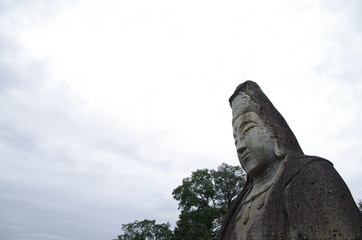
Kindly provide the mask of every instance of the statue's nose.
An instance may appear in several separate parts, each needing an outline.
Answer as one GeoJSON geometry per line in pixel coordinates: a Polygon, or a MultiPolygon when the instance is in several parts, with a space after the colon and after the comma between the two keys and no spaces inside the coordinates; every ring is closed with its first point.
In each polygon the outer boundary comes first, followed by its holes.
{"type": "Polygon", "coordinates": [[[245,141],[244,140],[241,140],[237,141],[237,146],[236,144],[237,152],[241,154],[245,151],[246,147],[245,141]]]}

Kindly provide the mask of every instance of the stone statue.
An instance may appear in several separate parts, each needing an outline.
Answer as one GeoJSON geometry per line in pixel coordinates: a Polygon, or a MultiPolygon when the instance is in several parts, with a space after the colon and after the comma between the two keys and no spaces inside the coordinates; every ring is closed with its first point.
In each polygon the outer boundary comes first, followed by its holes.
{"type": "Polygon", "coordinates": [[[237,154],[241,165],[247,174],[247,181],[243,190],[233,203],[226,214],[218,236],[218,240],[294,240],[305,239],[309,240],[352,239],[362,239],[362,215],[359,211],[346,184],[334,168],[331,162],[320,157],[304,155],[295,136],[282,116],[276,109],[257,84],[251,81],[246,81],[238,86],[233,94],[229,99],[233,115],[232,124],[237,154]]]}

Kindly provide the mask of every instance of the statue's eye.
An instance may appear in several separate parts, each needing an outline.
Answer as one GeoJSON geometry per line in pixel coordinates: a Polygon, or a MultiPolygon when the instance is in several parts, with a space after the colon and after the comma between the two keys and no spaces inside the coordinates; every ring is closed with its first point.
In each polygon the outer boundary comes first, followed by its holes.
{"type": "Polygon", "coordinates": [[[242,130],[244,134],[245,133],[249,131],[249,130],[258,125],[256,124],[258,123],[252,122],[248,122],[243,128],[242,130]]]}

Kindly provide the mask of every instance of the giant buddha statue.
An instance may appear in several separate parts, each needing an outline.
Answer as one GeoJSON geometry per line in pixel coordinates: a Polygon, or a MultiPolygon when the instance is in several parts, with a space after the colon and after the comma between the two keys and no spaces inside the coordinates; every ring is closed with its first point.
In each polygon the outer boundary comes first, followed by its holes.
{"type": "Polygon", "coordinates": [[[233,115],[232,123],[236,149],[240,164],[247,174],[247,181],[245,187],[230,207],[224,219],[218,238],[220,240],[310,240],[343,240],[362,239],[362,215],[359,211],[346,184],[337,172],[330,161],[316,156],[309,156],[304,154],[295,136],[282,116],[277,110],[255,82],[247,81],[238,86],[229,100],[233,115]]]}

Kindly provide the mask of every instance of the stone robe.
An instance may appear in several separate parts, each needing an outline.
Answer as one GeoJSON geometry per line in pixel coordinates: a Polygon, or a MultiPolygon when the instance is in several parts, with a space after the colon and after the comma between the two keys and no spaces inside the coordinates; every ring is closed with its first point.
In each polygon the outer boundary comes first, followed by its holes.
{"type": "Polygon", "coordinates": [[[264,199],[259,200],[257,196],[254,200],[257,205],[246,224],[242,222],[246,219],[245,200],[251,199],[247,195],[252,187],[252,181],[248,181],[246,186],[233,203],[225,217],[218,239],[223,240],[299,240],[303,239],[310,240],[329,240],[362,239],[362,215],[358,209],[346,184],[334,168],[331,162],[318,157],[296,153],[288,154],[281,164],[281,172],[270,188],[265,190],[261,195],[264,199]]]}

